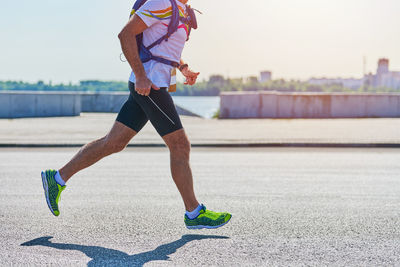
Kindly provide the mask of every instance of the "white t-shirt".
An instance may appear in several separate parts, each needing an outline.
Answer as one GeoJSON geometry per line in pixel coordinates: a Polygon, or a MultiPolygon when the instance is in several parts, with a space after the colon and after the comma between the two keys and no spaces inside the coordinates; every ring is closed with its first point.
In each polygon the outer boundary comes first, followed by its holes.
{"type": "MultiPolygon", "coordinates": [[[[149,46],[163,36],[167,34],[171,15],[172,15],[172,9],[170,0],[148,0],[135,14],[141,18],[148,27],[143,33],[143,43],[145,46],[149,46]],[[166,19],[160,20],[153,17],[154,16],[161,18],[168,18],[166,19]]],[[[187,25],[180,23],[178,31],[171,35],[167,41],[163,41],[160,45],[157,45],[150,50],[154,56],[161,57],[176,62],[180,61],[183,49],[188,36],[188,29],[187,25]]],[[[171,80],[171,74],[172,66],[151,60],[143,64],[147,77],[158,87],[169,87],[171,80]]],[[[186,10],[186,6],[182,3],[176,0],[175,0],[180,11],[180,16],[185,16],[186,10]]],[[[129,80],[134,83],[136,82],[135,74],[132,72],[129,80]]]]}

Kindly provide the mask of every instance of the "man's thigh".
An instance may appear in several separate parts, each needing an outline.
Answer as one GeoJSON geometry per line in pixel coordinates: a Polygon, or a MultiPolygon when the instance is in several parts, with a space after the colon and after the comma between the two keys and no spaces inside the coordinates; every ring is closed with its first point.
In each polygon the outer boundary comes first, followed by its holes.
{"type": "Polygon", "coordinates": [[[117,117],[116,121],[124,125],[137,133],[144,127],[148,120],[146,113],[144,112],[142,108],[134,99],[132,93],[131,93],[128,99],[124,104],[121,109],[117,117]]]}

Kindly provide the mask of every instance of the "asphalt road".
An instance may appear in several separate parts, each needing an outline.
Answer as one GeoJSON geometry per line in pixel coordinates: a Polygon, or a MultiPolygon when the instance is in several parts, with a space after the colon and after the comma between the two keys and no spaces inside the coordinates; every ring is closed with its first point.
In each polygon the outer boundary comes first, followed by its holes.
{"type": "Polygon", "coordinates": [[[145,265],[196,266],[204,265],[223,266],[255,265],[280,266],[321,266],[325,265],[344,266],[400,266],[400,150],[388,149],[292,149],[288,148],[262,149],[193,149],[192,164],[198,197],[208,208],[218,211],[230,211],[233,215],[232,221],[222,229],[189,231],[184,227],[182,202],[170,177],[168,154],[165,149],[130,149],[112,156],[75,176],[62,196],[60,218],[53,217],[46,206],[39,173],[42,169],[59,167],[74,154],[75,149],[0,149],[0,265],[59,265],[102,266],[106,265],[139,266],[145,265]]]}

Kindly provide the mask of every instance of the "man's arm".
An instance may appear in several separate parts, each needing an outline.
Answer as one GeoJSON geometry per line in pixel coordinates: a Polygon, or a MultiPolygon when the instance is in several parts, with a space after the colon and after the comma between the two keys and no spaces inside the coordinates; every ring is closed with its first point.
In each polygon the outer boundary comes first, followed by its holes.
{"type": "Polygon", "coordinates": [[[150,94],[151,88],[158,90],[160,89],[156,86],[148,79],[139,55],[138,51],[138,47],[136,39],[136,35],[141,33],[148,28],[147,26],[139,16],[134,15],[127,24],[122,30],[118,36],[121,44],[122,50],[133,71],[135,75],[136,79],[135,89],[139,94],[147,96],[150,94]]]}
{"type": "Polygon", "coordinates": [[[183,64],[187,64],[182,60],[184,59],[180,59],[180,66],[185,65],[183,64]]]}

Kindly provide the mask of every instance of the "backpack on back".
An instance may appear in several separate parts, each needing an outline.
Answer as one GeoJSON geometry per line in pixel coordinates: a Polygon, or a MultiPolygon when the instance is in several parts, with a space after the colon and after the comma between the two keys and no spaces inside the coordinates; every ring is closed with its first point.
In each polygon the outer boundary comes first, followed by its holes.
{"type": "MultiPolygon", "coordinates": [[[[172,66],[176,68],[179,67],[179,62],[172,61],[159,57],[153,55],[150,50],[154,47],[161,44],[164,41],[168,41],[168,38],[177,31],[180,23],[181,22],[189,26],[189,36],[192,28],[196,30],[198,26],[194,10],[190,6],[186,5],[188,16],[185,18],[181,17],[180,15],[178,6],[175,0],[169,0],[171,4],[172,10],[172,16],[164,19],[170,19],[170,24],[169,22],[167,33],[152,44],[146,47],[143,43],[143,33],[136,36],[139,53],[140,58],[143,63],[153,60],[172,66]]],[[[147,0],[137,0],[134,5],[131,15],[132,17],[135,13],[147,0]]],[[[150,13],[155,19],[163,20],[155,16],[150,13]]]]}

